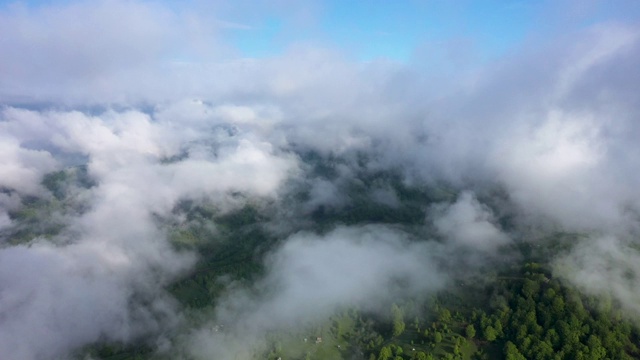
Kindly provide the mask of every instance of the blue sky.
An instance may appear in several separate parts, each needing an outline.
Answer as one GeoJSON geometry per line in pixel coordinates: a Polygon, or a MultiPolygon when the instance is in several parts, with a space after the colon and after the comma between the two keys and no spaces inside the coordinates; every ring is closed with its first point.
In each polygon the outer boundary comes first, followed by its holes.
{"type": "MultiPolygon", "coordinates": [[[[497,57],[531,39],[550,37],[598,22],[613,19],[617,21],[636,20],[640,12],[640,1],[632,0],[454,0],[367,0],[327,0],[323,1],[261,0],[215,1],[190,0],[181,2],[167,1],[148,1],[178,12],[190,11],[210,12],[209,16],[218,21],[223,40],[245,57],[261,58],[279,55],[291,46],[298,44],[318,45],[339,50],[352,58],[363,61],[382,59],[403,62],[411,61],[417,53],[440,48],[462,47],[467,55],[471,51],[476,59],[489,59],[497,57]]],[[[56,6],[79,2],[68,0],[0,0],[0,8],[18,3],[31,8],[56,6]]]]}
{"type": "Polygon", "coordinates": [[[485,57],[501,53],[524,38],[530,30],[543,4],[535,1],[524,4],[516,1],[456,1],[344,1],[333,0],[321,2],[308,26],[297,24],[276,13],[267,13],[265,17],[247,25],[251,29],[230,29],[232,39],[246,56],[267,56],[282,50],[291,43],[320,43],[337,48],[361,60],[383,58],[399,61],[409,60],[417,49],[426,44],[434,44],[450,41],[463,41],[473,43],[485,57]]]}
{"type": "MultiPolygon", "coordinates": [[[[533,0],[529,1],[507,0],[451,1],[435,0],[429,1],[331,0],[316,3],[313,15],[302,25],[290,19],[280,11],[265,11],[264,16],[246,24],[250,29],[233,29],[230,36],[235,44],[245,55],[253,57],[269,56],[281,51],[292,43],[320,43],[335,47],[358,59],[366,61],[381,58],[399,61],[408,61],[422,46],[432,47],[444,43],[464,43],[474,48],[480,58],[486,59],[501,55],[530,38],[554,36],[602,21],[632,19],[640,14],[640,1],[553,1],[533,0]]],[[[237,22],[243,23],[242,15],[237,15],[237,22]]]]}

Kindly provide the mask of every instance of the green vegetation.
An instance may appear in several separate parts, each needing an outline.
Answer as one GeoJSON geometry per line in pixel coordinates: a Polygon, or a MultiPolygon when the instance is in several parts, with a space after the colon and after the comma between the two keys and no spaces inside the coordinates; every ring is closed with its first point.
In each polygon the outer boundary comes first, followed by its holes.
{"type": "Polygon", "coordinates": [[[238,281],[250,282],[263,271],[261,259],[263,254],[275,243],[276,239],[265,232],[260,224],[264,219],[253,206],[247,205],[237,211],[222,215],[215,215],[217,211],[199,206],[189,210],[188,220],[192,220],[205,214],[211,216],[209,223],[197,222],[174,233],[174,242],[184,246],[189,246],[197,249],[201,256],[200,260],[193,271],[186,277],[174,283],[169,290],[182,304],[189,308],[203,308],[213,305],[217,297],[224,289],[224,285],[220,280],[221,276],[238,281]],[[216,226],[215,232],[206,226],[213,224],[214,219],[216,226]]]}
{"type": "Polygon", "coordinates": [[[416,304],[392,305],[387,320],[352,309],[334,316],[330,321],[331,325],[322,334],[323,341],[335,347],[339,355],[334,351],[330,356],[315,350],[317,343],[301,348],[298,344],[296,353],[287,352],[288,347],[273,347],[269,359],[347,359],[359,354],[364,358],[373,359],[606,359],[634,359],[640,356],[637,344],[639,334],[629,321],[625,321],[621,313],[614,306],[604,310],[595,299],[586,297],[554,278],[550,278],[550,272],[538,263],[528,263],[513,276],[482,287],[467,289],[476,297],[494,305],[478,308],[476,303],[460,307],[456,303],[464,298],[459,291],[436,297],[421,305],[420,316],[414,317],[409,326],[404,327],[408,320],[407,313],[416,311],[416,304]]]}
{"type": "Polygon", "coordinates": [[[47,174],[42,181],[43,187],[50,192],[47,196],[40,197],[32,196],[22,196],[21,201],[21,207],[9,211],[9,217],[14,225],[0,231],[0,240],[5,240],[8,245],[27,244],[35,239],[42,238],[51,240],[65,228],[67,215],[77,215],[87,210],[85,202],[77,196],[78,189],[87,189],[95,185],[88,175],[86,167],[80,166],[47,174]]]}
{"type": "Polygon", "coordinates": [[[504,354],[507,359],[629,359],[636,358],[640,355],[637,345],[637,332],[629,321],[623,320],[622,313],[613,307],[603,308],[600,301],[580,295],[577,291],[554,278],[548,278],[551,274],[539,264],[530,263],[525,266],[521,282],[510,281],[497,287],[499,297],[507,301],[494,309],[489,316],[483,314],[480,318],[479,324],[490,336],[485,337],[487,341],[499,340],[504,349],[504,354]]]}
{"type": "MultiPolygon", "coordinates": [[[[354,359],[398,360],[420,359],[638,359],[640,355],[638,330],[617,308],[617,304],[611,299],[605,301],[584,295],[563,281],[548,264],[551,254],[565,251],[581,237],[576,234],[559,233],[540,239],[525,239],[512,246],[520,261],[497,269],[486,269],[470,275],[475,281],[460,281],[454,286],[429,298],[407,299],[399,294],[384,315],[352,307],[339,309],[327,319],[310,327],[269,335],[267,349],[256,357],[262,359],[310,359],[323,360],[354,359]]],[[[187,249],[199,253],[199,261],[190,273],[172,283],[167,289],[182,306],[192,325],[204,322],[203,316],[213,309],[229,283],[250,284],[264,274],[264,256],[285,236],[269,231],[269,225],[278,220],[272,204],[251,203],[242,199],[244,205],[233,211],[224,212],[209,204],[186,201],[179,204],[174,211],[182,221],[174,223],[169,219],[158,219],[177,249],[187,249]]],[[[393,224],[413,233],[426,234],[429,230],[425,220],[430,203],[455,200],[455,193],[444,186],[425,188],[412,187],[402,182],[399,176],[390,172],[362,172],[341,185],[346,201],[342,207],[318,207],[312,213],[298,215],[308,221],[301,228],[322,233],[342,224],[353,225],[375,223],[393,224]],[[372,188],[390,188],[397,197],[397,205],[376,201],[371,195],[372,188]]],[[[82,168],[48,174],[42,183],[52,194],[46,198],[23,198],[22,207],[9,213],[14,224],[3,236],[10,243],[25,243],[38,236],[51,238],[64,229],[64,223],[58,220],[67,211],[83,212],[82,203],[74,200],[74,187],[87,188],[93,185],[82,168]]],[[[79,352],[78,357],[111,360],[166,359],[153,351],[153,346],[142,343],[129,345],[108,343],[95,344],[79,352]]],[[[319,177],[334,180],[339,176],[337,159],[311,158],[312,173],[319,177]]],[[[308,200],[309,189],[302,187],[290,197],[302,202],[308,200]]],[[[512,219],[506,216],[498,218],[507,227],[512,219]]],[[[496,194],[494,201],[501,201],[496,194]]]]}

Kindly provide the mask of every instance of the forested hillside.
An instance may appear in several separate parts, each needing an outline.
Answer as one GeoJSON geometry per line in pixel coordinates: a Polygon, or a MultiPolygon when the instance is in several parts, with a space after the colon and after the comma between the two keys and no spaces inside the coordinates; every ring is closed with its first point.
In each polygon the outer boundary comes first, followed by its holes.
{"type": "MultiPolygon", "coordinates": [[[[190,329],[203,328],[223,335],[234,325],[223,322],[247,315],[241,312],[218,322],[216,308],[239,288],[251,288],[268,274],[270,257],[282,244],[282,239],[300,232],[328,234],[342,227],[384,224],[410,235],[408,242],[433,245],[429,251],[450,257],[439,261],[439,267],[448,269],[449,277],[445,286],[438,289],[413,292],[381,280],[372,295],[384,297],[384,301],[375,305],[360,301],[337,303],[321,316],[310,314],[310,319],[290,326],[266,326],[258,343],[253,338],[247,340],[248,356],[258,359],[539,359],[631,359],[640,357],[638,328],[634,318],[628,317],[615,298],[587,295],[568,282],[555,260],[574,246],[584,234],[526,232],[519,228],[505,204],[509,200],[498,190],[484,192],[485,210],[502,216],[492,219],[503,232],[512,234],[514,242],[498,246],[499,260],[492,254],[469,254],[472,248],[448,245],[433,217],[441,216],[434,209],[459,201],[464,194],[445,186],[420,187],[404,184],[394,172],[363,172],[339,185],[344,201],[340,206],[309,205],[312,189],[304,182],[292,187],[281,203],[234,195],[241,205],[232,211],[217,208],[214,203],[186,201],[176,205],[170,217],[157,217],[156,221],[166,230],[172,245],[177,251],[195,251],[200,255],[194,268],[165,287],[184,311],[185,319],[166,338],[178,350],[190,329]],[[393,203],[372,196],[372,189],[389,188],[398,196],[393,203]]],[[[80,193],[94,185],[85,178],[84,168],[71,168],[45,177],[43,183],[54,195],[48,199],[31,199],[12,216],[16,224],[10,238],[17,242],[41,236],[54,240],[61,229],[55,222],[56,214],[83,210],[80,193]]],[[[164,353],[142,336],[136,343],[125,344],[107,341],[90,346],[77,353],[77,359],[91,358],[108,360],[195,358],[175,349],[164,353]]],[[[341,161],[314,156],[307,164],[312,178],[336,181],[335,169],[341,161]]],[[[228,333],[242,343],[242,330],[234,329],[228,333]]],[[[253,288],[254,297],[265,296],[265,289],[253,288]]],[[[329,254],[327,266],[331,266],[331,257],[341,254],[329,254]]],[[[403,283],[401,277],[390,281],[403,283]]]]}

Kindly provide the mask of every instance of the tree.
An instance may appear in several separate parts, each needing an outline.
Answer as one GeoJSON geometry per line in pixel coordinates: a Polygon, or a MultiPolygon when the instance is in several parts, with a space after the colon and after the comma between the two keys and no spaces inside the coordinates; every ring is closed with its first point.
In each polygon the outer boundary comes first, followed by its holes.
{"type": "Polygon", "coordinates": [[[564,300],[560,297],[555,297],[552,301],[551,305],[555,316],[561,316],[563,313],[565,309],[565,305],[564,300]]]}
{"type": "Polygon", "coordinates": [[[415,360],[428,360],[428,359],[427,355],[423,352],[421,351],[417,351],[414,357],[415,360]]]}
{"type": "Polygon", "coordinates": [[[397,336],[401,335],[404,332],[405,328],[405,323],[402,321],[394,320],[393,325],[393,336],[397,336]]]}
{"type": "Polygon", "coordinates": [[[549,342],[553,347],[558,347],[560,342],[560,338],[558,334],[555,329],[549,329],[546,334],[545,337],[545,341],[549,342]]]}
{"type": "Polygon", "coordinates": [[[447,323],[451,321],[451,314],[449,310],[445,308],[446,309],[442,309],[439,316],[440,321],[447,323]]]}
{"type": "Polygon", "coordinates": [[[404,332],[405,328],[404,318],[402,310],[395,304],[393,304],[391,308],[391,312],[393,321],[393,328],[392,330],[393,336],[398,336],[402,334],[404,332]]]}
{"type": "Polygon", "coordinates": [[[466,327],[465,332],[467,337],[469,338],[473,338],[476,334],[476,332],[475,328],[473,324],[470,324],[466,327]]]}
{"type": "Polygon", "coordinates": [[[526,360],[526,359],[519,351],[515,345],[510,341],[508,341],[505,346],[504,350],[505,358],[507,360],[526,360]]]}
{"type": "Polygon", "coordinates": [[[496,331],[498,337],[504,336],[503,328],[502,324],[498,318],[496,318],[493,326],[496,331]]]}
{"type": "Polygon", "coordinates": [[[593,335],[590,335],[587,341],[588,349],[589,347],[590,357],[588,358],[596,360],[604,359],[607,353],[606,349],[602,345],[600,339],[593,335]]]}
{"type": "Polygon", "coordinates": [[[438,331],[437,330],[434,334],[434,341],[435,343],[439,343],[442,342],[443,338],[442,334],[438,331]]]}
{"type": "Polygon", "coordinates": [[[401,346],[394,346],[396,347],[391,346],[393,351],[396,356],[399,356],[403,354],[403,350],[401,346]]]}
{"type": "Polygon", "coordinates": [[[525,279],[523,285],[522,292],[525,297],[530,298],[537,294],[540,288],[540,284],[537,282],[529,279],[525,279]]]}
{"type": "Polygon", "coordinates": [[[548,359],[552,358],[554,354],[554,350],[551,344],[547,342],[543,341],[536,340],[536,343],[532,347],[530,352],[533,354],[536,359],[548,359]]]}
{"type": "Polygon", "coordinates": [[[495,329],[491,326],[487,326],[484,330],[484,336],[487,341],[492,341],[496,340],[497,336],[497,333],[495,329]]]}
{"type": "Polygon", "coordinates": [[[556,292],[551,287],[544,292],[544,298],[547,302],[551,302],[556,296],[556,292]]]}
{"type": "Polygon", "coordinates": [[[391,348],[385,346],[381,348],[378,356],[378,360],[388,360],[392,358],[393,354],[391,348]]]}

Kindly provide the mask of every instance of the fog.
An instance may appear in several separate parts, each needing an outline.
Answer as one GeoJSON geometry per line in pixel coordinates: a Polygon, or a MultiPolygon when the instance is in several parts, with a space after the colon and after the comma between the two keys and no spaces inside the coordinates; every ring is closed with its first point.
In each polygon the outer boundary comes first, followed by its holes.
{"type": "MultiPolygon", "coordinates": [[[[234,11],[222,5],[208,6],[195,2],[178,10],[161,2],[99,1],[30,6],[18,3],[0,6],[0,215],[0,357],[10,359],[59,359],[100,340],[130,343],[141,338],[163,338],[170,331],[187,328],[169,351],[199,358],[246,356],[261,350],[268,332],[322,321],[335,310],[353,305],[373,310],[386,309],[395,297],[433,294],[486,263],[486,259],[508,262],[508,249],[525,230],[577,232],[584,235],[570,252],[559,254],[553,263],[565,271],[565,278],[589,294],[613,296],[633,316],[640,315],[637,239],[640,209],[640,143],[640,91],[640,28],[634,18],[609,19],[585,27],[573,26],[558,37],[531,36],[521,45],[489,61],[451,66],[445,52],[418,52],[406,63],[380,59],[361,63],[337,48],[312,42],[291,44],[281,54],[262,58],[245,58],[225,38],[228,28],[242,25],[220,20],[234,11]],[[232,284],[204,325],[192,329],[185,325],[184,311],[166,288],[193,268],[201,254],[174,246],[159,219],[183,220],[174,211],[184,199],[213,204],[220,213],[232,212],[253,201],[277,208],[269,228],[279,240],[261,261],[266,272],[253,284],[232,284]],[[383,224],[340,225],[319,233],[305,222],[316,209],[340,209],[349,205],[348,186],[362,183],[360,176],[381,171],[398,172],[404,185],[420,187],[441,186],[454,189],[454,199],[428,205],[419,231],[383,224]],[[54,196],[42,183],[44,175],[84,165],[92,186],[70,185],[64,201],[43,220],[63,227],[52,237],[40,236],[17,243],[11,239],[18,224],[14,214],[27,206],[32,196],[54,202],[54,196]],[[335,161],[334,177],[315,174],[303,155],[310,153],[335,161]],[[487,195],[498,188],[509,206],[501,210],[487,195]],[[306,187],[309,196],[300,204],[289,203],[298,186],[306,187]],[[507,231],[500,222],[501,211],[509,211],[515,225],[507,231]],[[220,322],[229,327],[223,334],[210,330],[220,322]],[[463,269],[451,270],[452,264],[466,264],[463,269]]],[[[384,182],[368,189],[372,201],[394,208],[400,206],[400,196],[384,182]]],[[[298,26],[311,16],[302,6],[284,3],[277,10],[298,26]]],[[[568,17],[567,9],[551,6],[549,15],[559,23],[568,17]]]]}
{"type": "Polygon", "coordinates": [[[211,324],[224,324],[224,331],[214,331],[214,325],[197,331],[189,343],[191,352],[199,357],[230,358],[237,354],[242,356],[259,355],[263,348],[266,335],[278,331],[306,330],[328,319],[336,310],[356,306],[373,311],[386,311],[399,294],[418,295],[441,288],[445,284],[446,275],[438,270],[434,257],[439,250],[428,244],[409,243],[406,234],[385,227],[368,226],[363,227],[339,228],[324,236],[302,233],[293,235],[267,259],[269,274],[250,291],[243,287],[231,292],[221,301],[211,324]]]}

